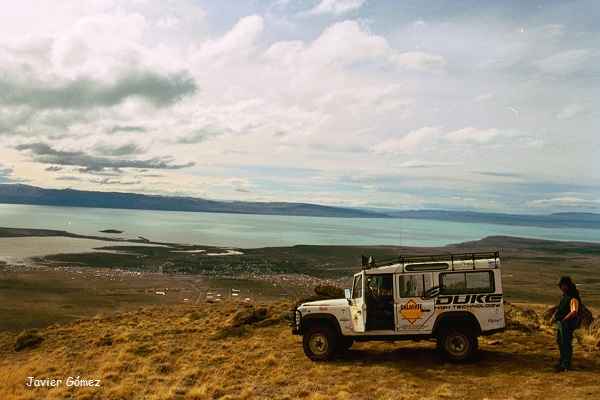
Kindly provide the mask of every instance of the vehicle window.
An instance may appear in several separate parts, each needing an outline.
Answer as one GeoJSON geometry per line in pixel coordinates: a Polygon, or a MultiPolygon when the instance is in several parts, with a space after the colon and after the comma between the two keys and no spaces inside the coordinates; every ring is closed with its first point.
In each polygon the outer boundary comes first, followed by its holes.
{"type": "Polygon", "coordinates": [[[473,272],[451,273],[440,274],[440,293],[442,294],[485,293],[494,292],[494,284],[492,272],[488,271],[482,271],[480,272],[473,272]]]}
{"type": "Polygon", "coordinates": [[[352,298],[355,299],[362,297],[362,275],[358,275],[355,279],[354,281],[352,294],[352,298]]]}
{"type": "Polygon", "coordinates": [[[455,274],[444,274],[440,275],[440,280],[441,292],[446,293],[458,293],[464,290],[466,286],[464,273],[457,273],[455,274]]]}
{"type": "Polygon", "coordinates": [[[423,275],[419,274],[420,275],[399,275],[399,289],[400,297],[404,298],[413,297],[421,297],[423,293],[423,275]]]}
{"type": "Polygon", "coordinates": [[[433,274],[429,273],[427,273],[422,275],[423,277],[423,297],[433,286],[433,274]]]}
{"type": "Polygon", "coordinates": [[[366,288],[368,292],[368,295],[376,297],[393,297],[393,291],[392,274],[382,274],[380,275],[367,275],[366,280],[367,281],[366,288]]]}
{"type": "Polygon", "coordinates": [[[477,273],[466,273],[466,286],[468,290],[479,292],[493,292],[492,272],[479,272],[477,273]]]}
{"type": "Polygon", "coordinates": [[[405,269],[407,271],[416,271],[414,272],[422,271],[445,270],[449,269],[449,265],[446,263],[430,263],[426,264],[411,264],[406,266],[405,269]]]}

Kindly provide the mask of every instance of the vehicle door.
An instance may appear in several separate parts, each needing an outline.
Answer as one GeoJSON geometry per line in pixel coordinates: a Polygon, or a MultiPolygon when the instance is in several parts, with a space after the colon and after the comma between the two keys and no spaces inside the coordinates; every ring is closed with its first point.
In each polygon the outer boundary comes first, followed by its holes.
{"type": "Polygon", "coordinates": [[[397,300],[396,305],[396,330],[400,333],[404,334],[413,333],[417,334],[426,333],[431,333],[435,319],[435,298],[431,296],[433,283],[433,273],[428,272],[424,273],[410,273],[397,275],[395,279],[397,300]]]}
{"type": "Polygon", "coordinates": [[[350,309],[353,327],[354,332],[365,333],[367,311],[366,306],[364,287],[365,285],[365,271],[355,275],[353,284],[351,304],[350,309]]]}

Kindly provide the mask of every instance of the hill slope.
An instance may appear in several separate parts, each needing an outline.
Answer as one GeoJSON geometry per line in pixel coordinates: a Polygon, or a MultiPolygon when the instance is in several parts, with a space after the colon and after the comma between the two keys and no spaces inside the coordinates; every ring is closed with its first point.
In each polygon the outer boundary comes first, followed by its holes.
{"type": "Polygon", "coordinates": [[[303,354],[299,337],[292,336],[281,314],[290,306],[281,302],[268,305],[268,320],[253,325],[231,328],[232,315],[242,306],[231,303],[194,306],[154,307],[115,316],[81,321],[65,326],[52,326],[39,332],[44,341],[36,348],[14,352],[15,334],[0,334],[0,374],[3,378],[0,393],[2,399],[206,399],[294,399],[298,398],[317,399],[506,399],[510,398],[529,399],[597,399],[600,395],[597,381],[600,365],[597,351],[587,351],[580,345],[575,346],[575,371],[559,375],[550,371],[558,353],[551,330],[538,324],[535,312],[509,311],[509,331],[480,341],[481,354],[478,362],[462,366],[441,361],[432,342],[372,343],[355,344],[350,351],[337,360],[327,363],[312,363],[303,354]],[[69,376],[101,380],[101,387],[28,388],[23,384],[29,376],[65,379],[69,376]]]}

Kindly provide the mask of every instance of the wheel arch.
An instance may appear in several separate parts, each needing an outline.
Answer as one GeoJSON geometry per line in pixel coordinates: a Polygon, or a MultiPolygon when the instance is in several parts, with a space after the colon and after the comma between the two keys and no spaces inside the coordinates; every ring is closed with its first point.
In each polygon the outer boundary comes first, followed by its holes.
{"type": "Polygon", "coordinates": [[[432,332],[434,336],[438,336],[441,330],[448,326],[459,326],[471,329],[473,333],[477,336],[481,335],[482,331],[480,323],[473,313],[466,311],[450,311],[439,315],[436,320],[432,332]]]}
{"type": "Polygon", "coordinates": [[[339,336],[342,336],[341,328],[339,322],[335,316],[331,314],[325,313],[313,313],[306,315],[302,316],[301,325],[301,334],[304,334],[310,326],[322,324],[326,324],[331,326],[339,336]]]}

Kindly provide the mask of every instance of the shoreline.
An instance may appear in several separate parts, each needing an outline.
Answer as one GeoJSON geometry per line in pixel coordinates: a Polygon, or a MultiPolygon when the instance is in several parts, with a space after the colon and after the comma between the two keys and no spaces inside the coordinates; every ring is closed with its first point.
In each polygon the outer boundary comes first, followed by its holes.
{"type": "MultiPolygon", "coordinates": [[[[180,246],[188,247],[193,246],[200,246],[213,248],[244,249],[284,248],[300,246],[325,246],[348,247],[370,247],[379,248],[383,247],[406,248],[448,248],[466,245],[479,242],[490,239],[503,239],[525,241],[553,242],[580,245],[585,245],[600,246],[600,239],[597,241],[549,239],[529,236],[530,237],[507,235],[493,235],[485,236],[479,239],[453,243],[441,246],[425,246],[382,244],[365,245],[357,244],[344,244],[346,245],[332,244],[316,245],[299,243],[287,246],[268,246],[254,247],[232,246],[219,246],[199,244],[193,244],[178,242],[165,242],[149,240],[140,236],[136,239],[128,238],[117,238],[108,236],[92,235],[84,235],[62,230],[30,228],[22,228],[0,227],[0,239],[5,238],[34,237],[60,237],[80,239],[86,239],[113,242],[160,245],[177,247],[180,246]]],[[[113,233],[113,229],[99,231],[99,232],[108,233],[113,233]]]]}
{"type": "Polygon", "coordinates": [[[168,245],[178,245],[178,243],[158,242],[151,241],[147,239],[141,238],[135,239],[117,238],[105,236],[89,235],[85,235],[73,233],[67,231],[48,229],[26,228],[20,228],[0,227],[0,239],[5,238],[34,237],[59,237],[96,240],[111,242],[136,243],[143,244],[168,245]]]}

